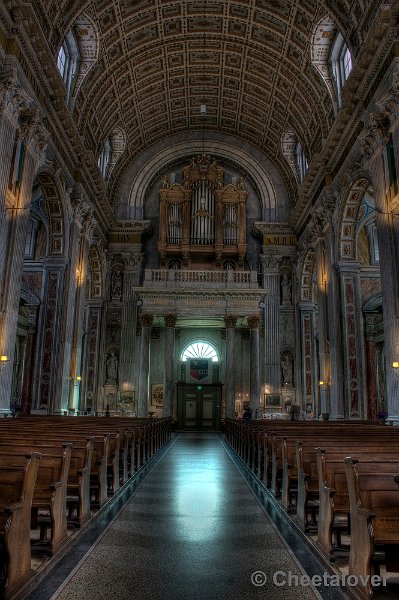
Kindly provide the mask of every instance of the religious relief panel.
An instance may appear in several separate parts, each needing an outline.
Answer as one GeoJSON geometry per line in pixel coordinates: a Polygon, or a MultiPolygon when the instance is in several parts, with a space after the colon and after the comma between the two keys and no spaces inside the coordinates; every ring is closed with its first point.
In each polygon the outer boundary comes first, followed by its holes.
{"type": "Polygon", "coordinates": [[[105,385],[111,385],[116,386],[118,382],[119,357],[119,352],[115,349],[110,349],[106,356],[105,373],[105,385]]]}
{"type": "Polygon", "coordinates": [[[281,347],[293,348],[295,340],[294,329],[294,318],[292,314],[280,314],[280,341],[281,347]]]}
{"type": "Polygon", "coordinates": [[[182,178],[183,184],[171,183],[167,174],[162,179],[162,187],[159,192],[160,198],[160,235],[158,245],[162,266],[169,266],[181,261],[186,268],[194,269],[208,267],[211,262],[217,267],[224,266],[239,270],[243,268],[246,251],[246,208],[247,194],[242,176],[235,185],[224,185],[224,169],[209,156],[202,155],[193,157],[189,166],[183,167],[182,178]]]}
{"type": "Polygon", "coordinates": [[[284,351],[281,356],[281,387],[288,386],[294,386],[293,372],[294,374],[294,361],[293,354],[289,351],[284,351]]]}
{"type": "Polygon", "coordinates": [[[349,275],[344,277],[344,322],[346,346],[346,381],[349,398],[349,418],[361,418],[361,396],[359,382],[359,364],[360,348],[358,348],[358,336],[360,333],[357,328],[356,319],[355,294],[355,282],[353,276],[349,275]]]}
{"type": "Polygon", "coordinates": [[[306,407],[310,406],[313,407],[313,371],[312,366],[313,362],[312,343],[313,336],[312,333],[312,323],[310,314],[304,314],[302,323],[303,333],[303,346],[304,368],[304,388],[306,407]]]}
{"type": "Polygon", "coordinates": [[[47,309],[44,316],[42,360],[40,376],[40,392],[39,390],[40,405],[50,408],[51,396],[52,391],[51,386],[54,358],[54,351],[56,336],[57,314],[57,303],[59,288],[59,274],[51,271],[48,275],[46,297],[43,304],[47,309]]]}

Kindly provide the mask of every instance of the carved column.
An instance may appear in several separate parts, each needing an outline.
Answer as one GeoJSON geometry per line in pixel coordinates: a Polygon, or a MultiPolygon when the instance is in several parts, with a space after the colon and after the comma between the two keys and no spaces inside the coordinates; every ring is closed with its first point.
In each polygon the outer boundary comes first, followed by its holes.
{"type": "Polygon", "coordinates": [[[92,218],[92,211],[88,210],[83,216],[80,243],[80,249],[76,274],[76,285],[74,315],[74,322],[72,338],[72,345],[70,357],[69,378],[70,385],[68,409],[81,410],[81,399],[80,395],[82,383],[77,378],[82,376],[82,360],[84,319],[85,315],[85,306],[88,266],[89,249],[96,221],[92,218]]]}
{"type": "Polygon", "coordinates": [[[36,323],[30,323],[27,336],[25,354],[24,375],[22,389],[21,412],[24,414],[30,414],[31,410],[32,390],[32,380],[34,361],[34,352],[36,337],[36,323]]]}
{"type": "Polygon", "coordinates": [[[54,404],[54,412],[59,412],[68,408],[78,408],[77,403],[80,384],[76,381],[77,371],[80,367],[81,337],[84,313],[84,306],[87,270],[88,250],[88,242],[85,238],[85,229],[90,223],[90,230],[95,223],[92,217],[92,208],[81,186],[77,184],[72,198],[73,210],[72,221],[70,227],[69,265],[64,280],[65,291],[63,297],[63,306],[61,324],[61,338],[63,342],[60,346],[59,352],[56,384],[57,394],[54,404]],[[77,316],[81,309],[81,317],[77,316]]]}
{"type": "Polygon", "coordinates": [[[62,348],[61,327],[61,318],[63,305],[64,279],[67,259],[51,257],[46,257],[44,264],[44,285],[43,302],[38,325],[38,375],[35,379],[33,388],[34,392],[34,407],[38,409],[40,405],[46,405],[49,412],[60,406],[58,402],[60,391],[57,387],[57,367],[59,355],[62,348]]]}
{"type": "MultiPolygon", "coordinates": [[[[235,329],[237,318],[233,316],[225,316],[226,334],[226,417],[233,419],[235,418],[235,329]]],[[[258,358],[259,356],[259,347],[258,349],[258,358]]],[[[252,368],[252,361],[251,363],[251,370],[252,368]]],[[[259,400],[257,405],[259,405],[259,400]]]]}
{"type": "Polygon", "coordinates": [[[280,333],[279,318],[280,296],[280,274],[279,270],[281,259],[275,256],[260,256],[263,273],[263,286],[267,291],[265,297],[264,320],[265,334],[264,338],[265,350],[265,380],[266,388],[270,394],[279,394],[281,387],[280,364],[280,333]]]}
{"type": "Polygon", "coordinates": [[[25,156],[19,184],[15,194],[10,197],[10,205],[5,218],[7,222],[5,228],[2,232],[2,249],[4,253],[2,263],[4,271],[0,274],[2,289],[0,312],[0,353],[9,356],[9,361],[0,379],[0,409],[8,410],[10,401],[18,315],[23,266],[23,261],[28,225],[33,183],[36,172],[43,160],[46,147],[46,133],[39,120],[37,112],[30,111],[21,113],[19,123],[18,135],[25,149],[25,156]]]}
{"type": "Polygon", "coordinates": [[[366,352],[367,374],[367,418],[371,421],[377,421],[378,404],[377,397],[376,364],[376,359],[374,335],[375,325],[375,316],[371,314],[366,314],[365,319],[366,329],[365,333],[366,337],[366,352]]]}
{"type": "Polygon", "coordinates": [[[327,288],[328,276],[326,268],[326,253],[323,234],[319,230],[316,233],[317,237],[315,244],[315,267],[317,278],[317,307],[318,305],[317,323],[318,355],[320,380],[325,383],[319,387],[320,409],[320,413],[330,413],[330,390],[331,376],[330,353],[329,327],[328,316],[327,288]]]}
{"type": "Polygon", "coordinates": [[[302,302],[299,304],[300,316],[301,346],[302,368],[302,394],[305,404],[305,410],[310,404],[314,415],[318,415],[320,411],[317,402],[316,388],[317,380],[315,340],[315,305],[310,302],[302,302]]]}
{"type": "Polygon", "coordinates": [[[255,418],[259,412],[260,404],[260,368],[259,349],[260,319],[258,315],[248,317],[248,325],[250,329],[250,406],[253,418],[255,418]]]}
{"type": "Polygon", "coordinates": [[[85,410],[90,406],[92,414],[101,408],[98,404],[98,385],[100,358],[100,344],[104,304],[101,298],[96,298],[88,300],[86,308],[86,333],[84,353],[85,359],[85,363],[83,373],[83,381],[81,393],[81,409],[85,410]]]}
{"type": "Polygon", "coordinates": [[[330,225],[325,232],[326,256],[326,273],[327,277],[326,292],[328,300],[327,305],[327,315],[329,327],[329,344],[330,366],[330,414],[332,419],[345,419],[344,399],[343,368],[342,353],[342,328],[340,316],[341,306],[341,300],[339,282],[335,266],[335,246],[334,229],[330,225]]]}
{"type": "Polygon", "coordinates": [[[344,381],[345,396],[347,399],[346,414],[348,418],[360,419],[365,417],[365,374],[363,335],[361,317],[362,313],[360,293],[360,266],[358,262],[342,261],[339,265],[341,283],[343,327],[344,381]]]}
{"type": "Polygon", "coordinates": [[[0,283],[2,282],[3,274],[4,262],[7,246],[7,239],[6,230],[2,227],[7,225],[6,221],[11,216],[5,211],[7,191],[13,155],[15,137],[19,126],[19,119],[21,111],[29,106],[31,100],[18,82],[17,69],[13,68],[2,74],[0,78],[0,235],[0,283]]]}
{"type": "Polygon", "coordinates": [[[142,254],[134,253],[136,254],[124,254],[125,267],[123,283],[122,302],[123,303],[122,312],[121,342],[120,353],[119,380],[119,386],[122,391],[133,391],[134,387],[135,359],[136,333],[137,307],[136,294],[133,289],[139,285],[142,262],[142,254]]]}
{"type": "Polygon", "coordinates": [[[176,315],[170,314],[165,316],[166,335],[165,338],[165,350],[164,354],[165,358],[164,401],[163,416],[166,417],[173,416],[174,392],[174,369],[175,347],[175,335],[176,315]]]}
{"type": "Polygon", "coordinates": [[[151,327],[153,320],[153,315],[142,315],[141,320],[141,335],[140,358],[139,390],[138,395],[138,406],[137,417],[148,417],[148,410],[149,374],[150,350],[151,327]]]}
{"type": "MultiPolygon", "coordinates": [[[[369,126],[365,128],[361,141],[365,167],[371,170],[375,204],[377,212],[376,221],[381,269],[381,279],[384,326],[384,350],[386,362],[386,393],[388,417],[395,425],[399,425],[399,378],[396,369],[392,367],[392,363],[398,361],[399,351],[399,219],[391,213],[399,213],[398,198],[394,187],[389,180],[389,168],[386,147],[389,137],[389,132],[393,130],[393,137],[397,140],[397,118],[399,102],[399,74],[397,68],[392,75],[392,86],[388,93],[378,104],[381,109],[381,113],[372,113],[369,117],[369,126]]],[[[396,152],[396,172],[399,173],[398,152],[396,152]]]]}

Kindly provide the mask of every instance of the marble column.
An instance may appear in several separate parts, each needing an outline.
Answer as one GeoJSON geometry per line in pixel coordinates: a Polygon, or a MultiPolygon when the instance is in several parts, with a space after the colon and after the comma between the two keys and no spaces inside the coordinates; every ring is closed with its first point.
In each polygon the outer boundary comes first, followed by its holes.
{"type": "Polygon", "coordinates": [[[248,318],[248,325],[250,329],[250,408],[252,412],[252,418],[255,418],[259,416],[260,404],[260,360],[259,354],[260,324],[260,319],[258,315],[254,315],[249,317],[248,318]]]}
{"type": "Polygon", "coordinates": [[[164,355],[165,359],[164,392],[164,399],[163,416],[166,417],[173,416],[174,390],[174,379],[175,345],[175,335],[176,315],[170,314],[165,316],[166,335],[165,338],[165,350],[164,355]]]}
{"type": "Polygon", "coordinates": [[[371,314],[366,314],[365,318],[366,326],[366,340],[365,345],[366,353],[367,375],[367,418],[371,421],[378,421],[377,414],[378,410],[377,405],[377,393],[376,370],[376,359],[374,335],[375,325],[375,316],[371,314]]]}
{"type": "Polygon", "coordinates": [[[342,261],[338,264],[341,283],[342,305],[343,350],[344,366],[344,384],[346,403],[345,412],[348,419],[363,419],[366,415],[365,404],[366,390],[364,340],[362,322],[362,309],[360,291],[360,264],[353,261],[342,261]]]}
{"type": "Polygon", "coordinates": [[[141,334],[140,357],[139,391],[138,392],[138,404],[137,417],[148,417],[149,387],[149,377],[150,355],[151,326],[153,321],[153,316],[145,314],[141,316],[141,334]]]}
{"type": "Polygon", "coordinates": [[[121,343],[120,350],[119,375],[119,388],[123,391],[134,391],[135,362],[136,331],[137,311],[137,307],[136,294],[133,289],[139,286],[139,282],[142,262],[142,254],[135,253],[134,255],[124,254],[125,269],[123,279],[122,304],[123,304],[122,313],[121,343]]]}
{"type": "Polygon", "coordinates": [[[318,355],[320,381],[324,381],[319,387],[319,402],[320,413],[330,413],[330,393],[331,375],[330,352],[330,338],[328,314],[327,289],[328,275],[326,265],[326,253],[324,235],[319,231],[315,244],[315,268],[317,279],[316,297],[318,310],[317,319],[318,355]]]}
{"type": "MultiPolygon", "coordinates": [[[[397,193],[397,181],[391,186],[386,145],[391,131],[397,149],[398,136],[397,129],[397,118],[399,102],[396,80],[398,75],[397,68],[392,75],[395,79],[393,83],[394,92],[385,96],[387,103],[386,107],[384,99],[377,103],[382,112],[370,114],[369,126],[365,128],[361,136],[364,166],[371,172],[376,212],[376,222],[381,270],[381,279],[384,333],[384,349],[386,369],[386,403],[388,415],[387,419],[395,425],[399,425],[399,379],[397,370],[391,365],[399,360],[399,220],[396,215],[399,211],[399,197],[397,193]]],[[[396,174],[399,174],[399,153],[395,150],[396,168],[396,174]]]]}
{"type": "Polygon", "coordinates": [[[32,323],[29,327],[27,336],[25,356],[24,373],[22,389],[22,393],[21,410],[22,414],[30,414],[31,410],[32,392],[32,380],[34,360],[34,352],[36,337],[36,327],[32,323]]]}
{"type": "Polygon", "coordinates": [[[10,207],[5,218],[7,222],[4,230],[2,242],[5,253],[3,264],[4,268],[1,277],[2,292],[0,310],[0,353],[8,356],[9,360],[0,379],[0,412],[9,409],[10,404],[15,350],[15,346],[23,267],[23,261],[28,225],[33,183],[36,171],[43,162],[46,145],[44,128],[32,117],[26,119],[21,117],[20,121],[19,138],[25,149],[25,156],[19,185],[10,207]]]}
{"type": "Polygon", "coordinates": [[[326,258],[326,266],[325,264],[327,278],[326,291],[328,300],[327,305],[327,315],[329,327],[330,381],[330,418],[336,420],[345,418],[344,397],[344,384],[343,371],[342,348],[343,343],[342,336],[342,326],[340,317],[341,311],[341,301],[339,280],[336,269],[335,262],[335,239],[333,226],[329,225],[325,232],[326,258]]]}
{"type": "Polygon", "coordinates": [[[3,72],[0,83],[0,287],[3,288],[3,282],[5,275],[6,258],[8,247],[8,232],[12,216],[10,209],[7,202],[7,193],[16,136],[19,126],[19,120],[22,109],[28,106],[31,100],[25,92],[19,83],[16,69],[11,69],[7,72],[3,72]]]}
{"type": "Polygon", "coordinates": [[[79,385],[76,380],[76,376],[80,374],[76,369],[80,369],[81,335],[83,325],[88,253],[88,248],[85,239],[85,229],[89,223],[93,224],[96,222],[92,218],[92,208],[80,184],[76,184],[72,199],[73,209],[73,218],[70,228],[69,237],[70,241],[69,254],[69,264],[64,280],[65,290],[63,304],[61,330],[60,336],[63,340],[58,357],[57,380],[57,395],[54,405],[54,412],[58,412],[72,408],[78,408],[77,403],[79,392],[79,385]]]}
{"type": "Polygon", "coordinates": [[[267,291],[264,301],[265,305],[264,312],[264,325],[265,329],[264,344],[264,354],[265,358],[264,373],[264,382],[266,386],[267,393],[274,394],[280,394],[281,388],[280,357],[280,326],[279,322],[280,294],[280,273],[279,269],[281,262],[280,257],[264,255],[260,257],[263,273],[263,286],[267,291]]]}
{"type": "MultiPolygon", "coordinates": [[[[237,318],[233,316],[225,316],[226,334],[226,412],[226,418],[235,419],[235,333],[236,333],[235,329],[237,318]]],[[[258,349],[258,358],[259,356],[259,347],[258,349]]],[[[259,338],[258,340],[258,346],[259,344],[259,338]]]]}

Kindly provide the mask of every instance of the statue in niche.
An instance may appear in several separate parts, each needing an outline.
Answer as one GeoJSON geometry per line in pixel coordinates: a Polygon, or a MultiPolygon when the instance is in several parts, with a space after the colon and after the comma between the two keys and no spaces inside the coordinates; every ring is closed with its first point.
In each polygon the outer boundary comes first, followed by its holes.
{"type": "Polygon", "coordinates": [[[106,364],[106,384],[116,384],[118,376],[118,358],[115,352],[113,351],[107,355],[106,364]]]}
{"type": "Polygon", "coordinates": [[[116,271],[112,273],[111,284],[111,294],[112,298],[121,298],[122,294],[123,277],[121,271],[116,271]]]}
{"type": "Polygon", "coordinates": [[[282,274],[281,285],[281,292],[282,302],[285,303],[291,303],[291,282],[289,277],[287,273],[282,274]]]}
{"type": "Polygon", "coordinates": [[[292,386],[293,382],[293,360],[289,353],[283,353],[281,360],[281,368],[282,384],[283,386],[287,384],[292,386]]]}

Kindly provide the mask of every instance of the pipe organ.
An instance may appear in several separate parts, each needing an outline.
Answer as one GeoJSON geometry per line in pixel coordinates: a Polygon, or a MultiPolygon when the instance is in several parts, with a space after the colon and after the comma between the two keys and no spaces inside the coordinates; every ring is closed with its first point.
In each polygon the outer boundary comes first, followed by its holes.
{"type": "Polygon", "coordinates": [[[158,244],[161,266],[166,267],[173,262],[174,268],[179,263],[186,268],[209,268],[213,265],[215,269],[224,267],[242,269],[246,252],[246,211],[247,193],[244,188],[244,179],[240,178],[236,185],[224,185],[224,169],[208,156],[201,155],[193,158],[188,166],[182,169],[182,184],[175,183],[171,184],[167,176],[163,177],[163,185],[159,192],[160,200],[160,235],[158,244]]]}

